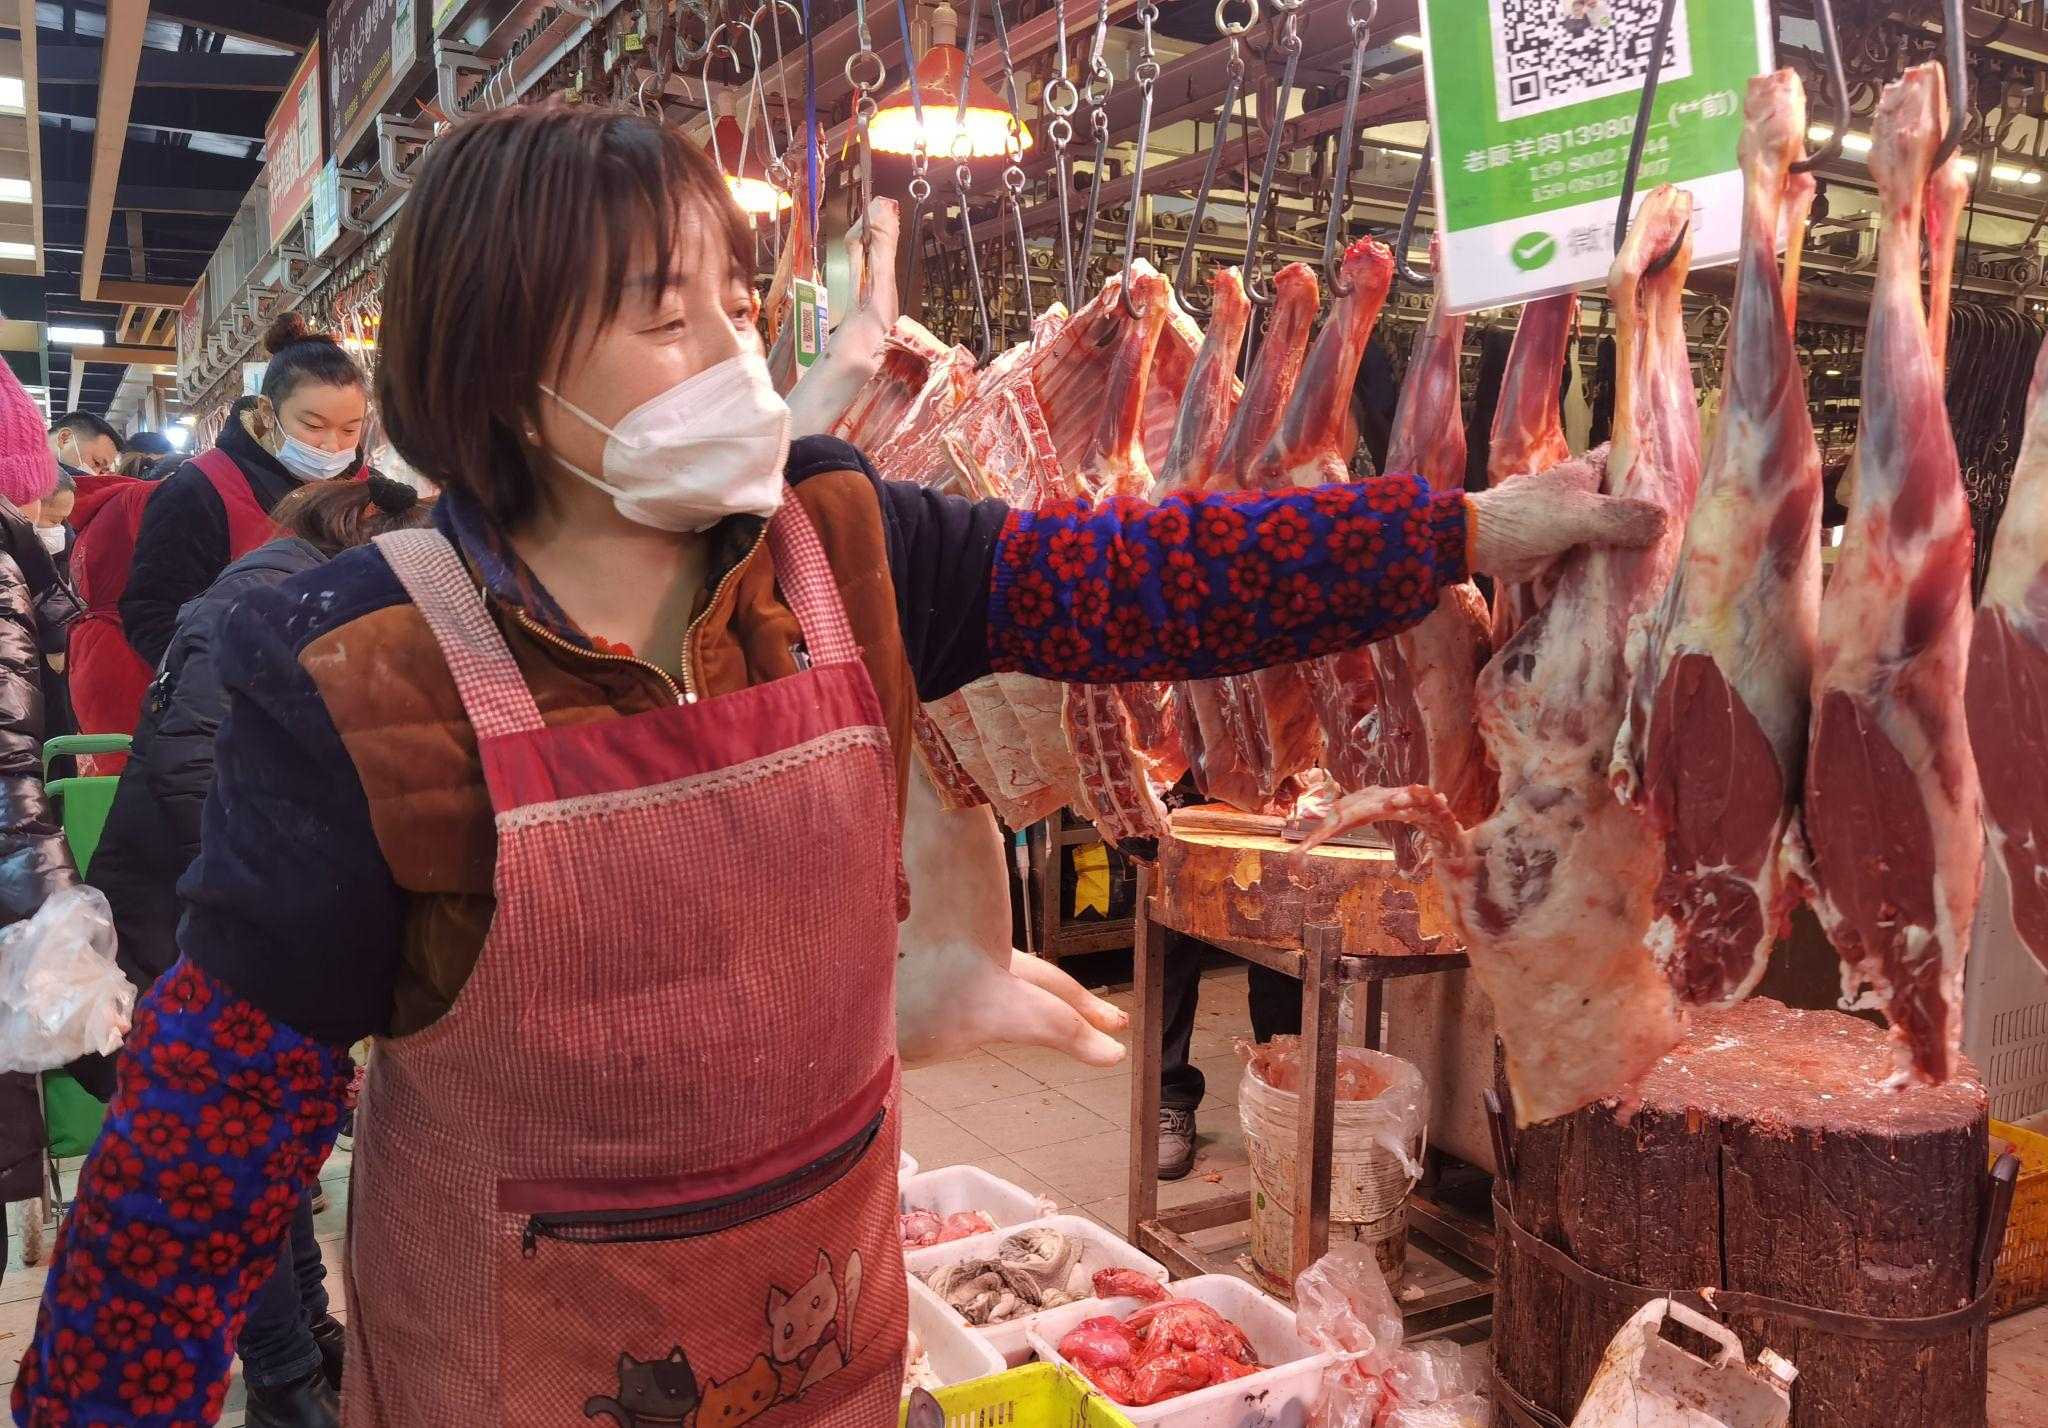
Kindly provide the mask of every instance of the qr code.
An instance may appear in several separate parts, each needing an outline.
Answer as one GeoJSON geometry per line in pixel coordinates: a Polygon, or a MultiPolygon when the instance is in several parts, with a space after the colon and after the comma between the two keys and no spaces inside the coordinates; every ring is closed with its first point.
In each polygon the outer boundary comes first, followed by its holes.
{"type": "MultiPolygon", "coordinates": [[[[1664,0],[1495,0],[1492,9],[1494,71],[1498,117],[1502,122],[1540,113],[1586,99],[1640,90],[1647,68],[1647,57],[1664,0]]],[[[1666,48],[1659,82],[1688,77],[1691,72],[1687,28],[1682,5],[1666,48]]]]}

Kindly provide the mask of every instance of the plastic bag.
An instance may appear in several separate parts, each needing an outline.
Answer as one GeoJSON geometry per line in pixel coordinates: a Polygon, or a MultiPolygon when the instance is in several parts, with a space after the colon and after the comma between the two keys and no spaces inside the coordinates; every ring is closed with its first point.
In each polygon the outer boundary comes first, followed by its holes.
{"type": "Polygon", "coordinates": [[[31,918],[0,930],[0,1072],[53,1070],[87,1053],[109,1053],[118,1048],[129,1027],[137,990],[115,963],[116,940],[109,905],[99,890],[81,885],[54,893],[31,918]]]}
{"type": "Polygon", "coordinates": [[[1487,1348],[1432,1340],[1404,1347],[1402,1318],[1370,1247],[1340,1242],[1296,1278],[1297,1328],[1304,1340],[1337,1357],[1325,1371],[1322,1428],[1486,1428],[1492,1414],[1487,1394],[1487,1348]]]}

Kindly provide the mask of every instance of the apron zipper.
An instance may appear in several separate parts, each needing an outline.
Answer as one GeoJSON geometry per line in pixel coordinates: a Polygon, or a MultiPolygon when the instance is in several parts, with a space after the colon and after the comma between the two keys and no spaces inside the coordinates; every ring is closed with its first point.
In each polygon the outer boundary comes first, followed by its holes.
{"type": "Polygon", "coordinates": [[[704,610],[686,626],[681,651],[681,683],[657,665],[636,656],[611,654],[577,645],[548,630],[517,607],[510,607],[517,622],[525,629],[543,640],[572,654],[595,660],[605,660],[628,663],[647,669],[661,678],[677,704],[693,704],[700,698],[690,673],[689,651],[692,638],[730,583],[751,560],[767,536],[765,522],[749,547],[713,588],[704,610]]]}
{"type": "Polygon", "coordinates": [[[720,1233],[789,1208],[823,1192],[844,1177],[874,1143],[887,1117],[886,1106],[851,1138],[802,1167],[744,1191],[683,1204],[643,1209],[545,1212],[529,1215],[522,1233],[521,1252],[525,1259],[536,1256],[540,1238],[583,1244],[643,1243],[689,1239],[720,1233]]]}

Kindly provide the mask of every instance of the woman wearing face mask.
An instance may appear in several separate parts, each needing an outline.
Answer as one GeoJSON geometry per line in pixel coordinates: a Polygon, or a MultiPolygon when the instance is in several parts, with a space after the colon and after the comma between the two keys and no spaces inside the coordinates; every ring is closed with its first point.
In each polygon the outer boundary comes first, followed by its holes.
{"type": "Polygon", "coordinates": [[[1657,526],[1639,507],[1548,490],[1431,494],[1407,476],[1333,487],[1021,513],[878,479],[843,442],[791,439],[754,333],[753,236],[709,160],[653,118],[541,105],[468,121],[436,141],[415,179],[388,257],[378,401],[397,451],[442,490],[433,530],[397,534],[235,606],[216,645],[229,697],[200,857],[182,883],[181,961],[145,997],[14,1400],[25,1422],[51,1403],[77,1421],[117,1418],[138,1377],[164,1419],[211,1422],[230,1361],[224,1334],[345,1115],[352,1040],[378,1037],[354,1147],[345,1420],[350,1426],[678,1421],[739,1405],[765,1423],[868,1427],[896,1415],[907,1306],[897,1218],[893,967],[901,891],[896,830],[915,707],[997,667],[1068,680],[1203,677],[1362,642],[1420,619],[1438,584],[1551,556],[1583,538],[1649,540],[1657,526]],[[1242,610],[1226,579],[1233,559],[1350,596],[1298,623],[1242,610]],[[137,1306],[118,1345],[94,1321],[109,1299],[137,1306]],[[81,1342],[107,1358],[78,1372],[81,1342]]]}
{"type": "Polygon", "coordinates": [[[226,425],[215,447],[189,460],[148,495],[119,612],[124,636],[146,666],[155,667],[169,643],[181,604],[204,591],[228,564],[271,538],[270,513],[280,499],[305,481],[353,474],[360,464],[356,448],[367,416],[367,391],[361,370],[334,338],[311,332],[300,314],[288,313],[275,320],[265,338],[270,357],[255,406],[226,425]]]}

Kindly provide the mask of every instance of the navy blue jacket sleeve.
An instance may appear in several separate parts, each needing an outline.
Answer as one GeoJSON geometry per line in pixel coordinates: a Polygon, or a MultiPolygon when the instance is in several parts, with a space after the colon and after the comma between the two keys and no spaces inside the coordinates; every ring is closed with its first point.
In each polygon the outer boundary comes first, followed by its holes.
{"type": "Polygon", "coordinates": [[[202,815],[202,851],[178,887],[185,906],[178,945],[188,959],[274,1018],[313,1040],[344,1046],[387,1028],[399,962],[404,898],[383,858],[359,778],[314,684],[298,661],[297,602],[282,588],[255,591],[231,607],[215,639],[214,654],[227,702],[215,745],[215,778],[202,815]]]}

